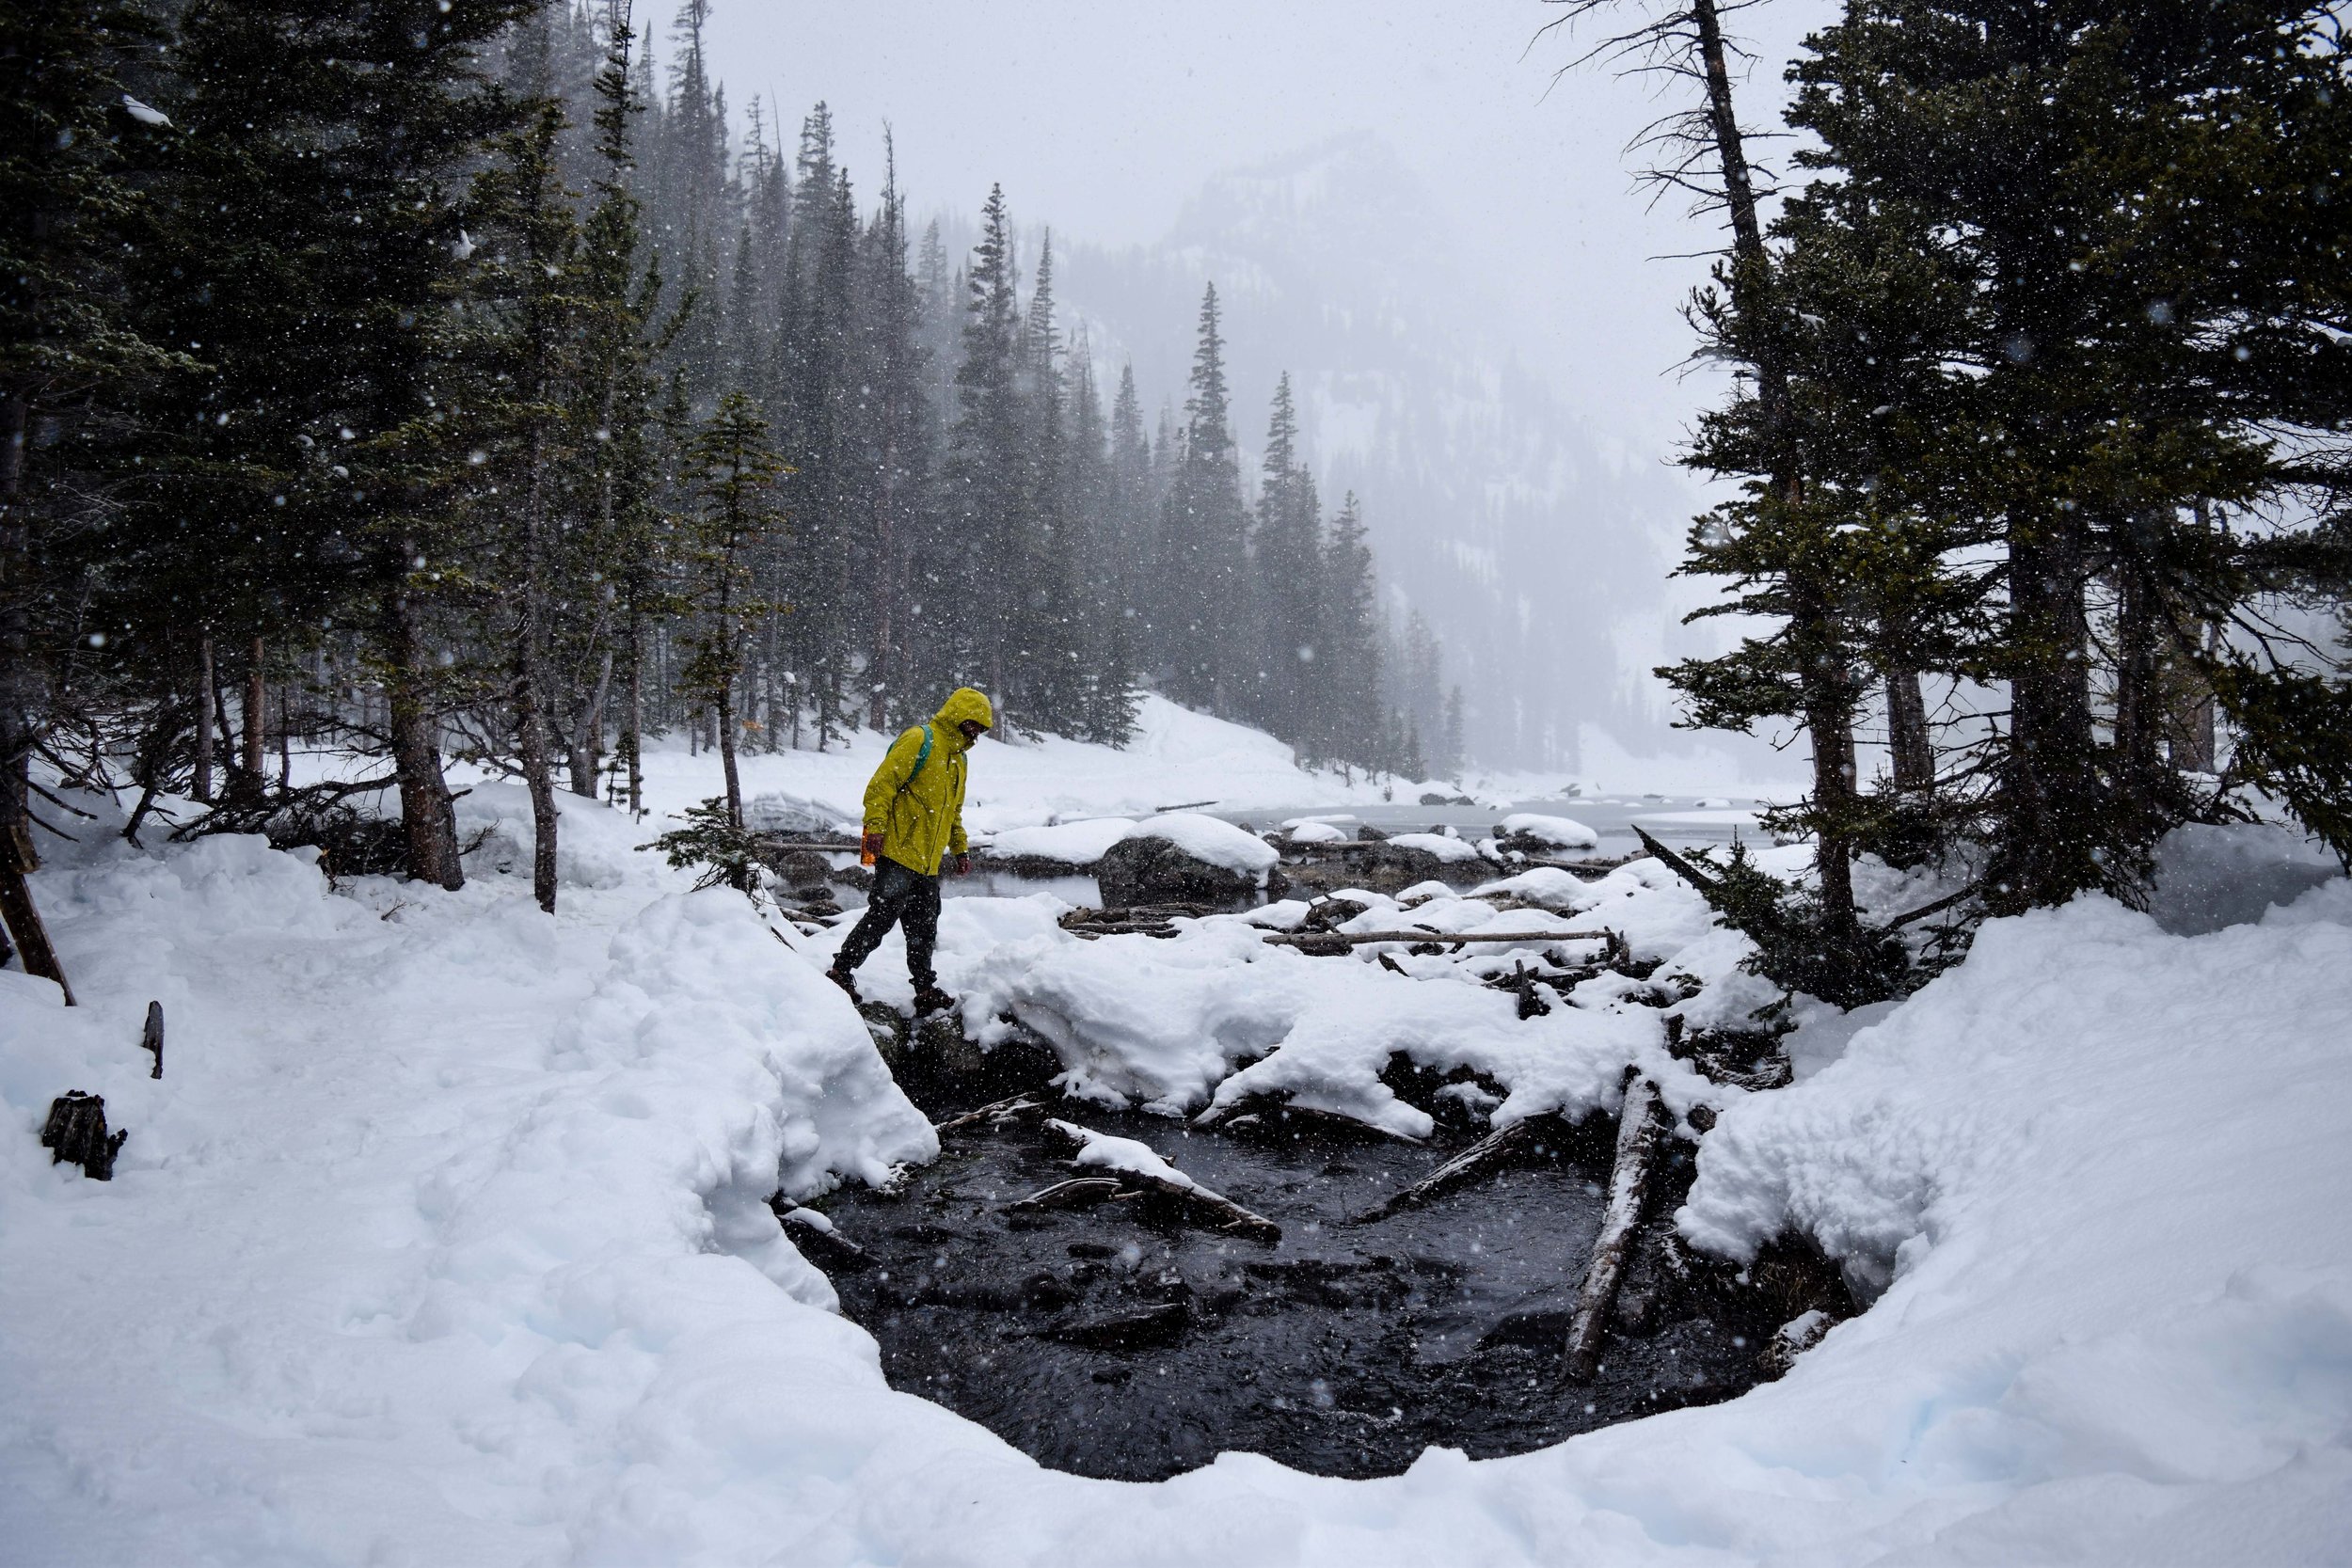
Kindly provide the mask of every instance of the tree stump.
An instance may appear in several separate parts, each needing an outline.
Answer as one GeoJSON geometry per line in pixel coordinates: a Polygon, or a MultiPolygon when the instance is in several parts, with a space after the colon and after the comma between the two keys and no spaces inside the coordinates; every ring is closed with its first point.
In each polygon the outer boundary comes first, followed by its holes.
{"type": "Polygon", "coordinates": [[[128,1134],[127,1130],[108,1133],[103,1098],[73,1090],[53,1101],[41,1135],[41,1144],[53,1149],[53,1163],[72,1163],[80,1166],[90,1180],[111,1180],[115,1160],[128,1134]]]}
{"type": "Polygon", "coordinates": [[[151,1000],[142,1032],[141,1048],[151,1053],[153,1058],[151,1079],[160,1079],[163,1072],[163,1053],[165,1035],[164,1014],[159,1001],[151,1000]]]}

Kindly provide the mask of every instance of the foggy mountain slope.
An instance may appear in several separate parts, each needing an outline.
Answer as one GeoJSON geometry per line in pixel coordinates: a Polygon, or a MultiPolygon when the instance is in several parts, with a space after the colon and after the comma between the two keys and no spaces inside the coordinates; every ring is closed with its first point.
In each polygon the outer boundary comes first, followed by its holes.
{"type": "Polygon", "coordinates": [[[1181,398],[1202,280],[1215,280],[1223,303],[1239,435],[1252,464],[1276,377],[1289,370],[1327,507],[1351,488],[1362,495],[1392,619],[1418,608],[1445,643],[1449,677],[1465,688],[1469,752],[1490,765],[1579,768],[1581,725],[1598,726],[1637,755],[1685,750],[1651,665],[1690,643],[1666,583],[1686,521],[1699,507],[1694,486],[1651,452],[1632,450],[1580,418],[1512,350],[1508,310],[1471,276],[1428,194],[1384,139],[1362,133],[1212,179],[1187,202],[1162,243],[1120,250],[1071,245],[1059,258],[1061,293],[1114,377],[1118,356],[1131,353],[1147,401],[1181,398]]]}

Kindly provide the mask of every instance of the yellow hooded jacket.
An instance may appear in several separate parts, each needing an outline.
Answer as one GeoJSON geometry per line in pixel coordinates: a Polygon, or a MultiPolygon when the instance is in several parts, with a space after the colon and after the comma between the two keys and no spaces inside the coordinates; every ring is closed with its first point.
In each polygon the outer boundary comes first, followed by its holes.
{"type": "Polygon", "coordinates": [[[918,772],[915,766],[923,745],[923,728],[909,729],[894,742],[869,782],[864,800],[864,832],[883,834],[882,855],[922,875],[938,876],[946,853],[964,854],[968,846],[961,816],[965,792],[968,743],[958,725],[970,719],[993,727],[993,709],[988,697],[971,688],[960,688],[949,695],[931,722],[932,749],[918,772]]]}

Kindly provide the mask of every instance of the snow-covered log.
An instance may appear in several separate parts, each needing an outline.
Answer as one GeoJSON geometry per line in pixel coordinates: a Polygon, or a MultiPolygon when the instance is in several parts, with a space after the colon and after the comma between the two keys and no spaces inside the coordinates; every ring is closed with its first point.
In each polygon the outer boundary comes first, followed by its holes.
{"type": "Polygon", "coordinates": [[[1626,1091],[1607,1202],[1592,1259],[1575,1303],[1566,1347],[1566,1372],[1573,1381],[1589,1381],[1597,1371],[1603,1333],[1642,1212],[1656,1152],[1666,1125],[1662,1103],[1655,1083],[1638,1076],[1626,1091]]]}
{"type": "MultiPolygon", "coordinates": [[[[1269,1243],[1280,1240],[1279,1224],[1199,1183],[1143,1143],[1095,1132],[1057,1118],[1043,1122],[1045,1137],[1071,1151],[1079,1168],[1107,1171],[1130,1192],[1148,1192],[1169,1199],[1214,1227],[1269,1243]]],[[[1023,1201],[1034,1204],[1042,1194],[1023,1201]]]]}
{"type": "Polygon", "coordinates": [[[1466,943],[1535,943],[1580,940],[1609,941],[1612,934],[1606,931],[1479,932],[1466,933],[1414,929],[1399,931],[1354,932],[1268,933],[1263,940],[1267,943],[1312,950],[1328,944],[1334,947],[1388,942],[1438,942],[1455,945],[1466,943]]]}

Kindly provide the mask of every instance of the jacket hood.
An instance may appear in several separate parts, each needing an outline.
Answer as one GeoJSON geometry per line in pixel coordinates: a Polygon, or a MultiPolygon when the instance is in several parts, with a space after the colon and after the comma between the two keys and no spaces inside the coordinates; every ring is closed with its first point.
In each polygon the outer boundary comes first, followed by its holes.
{"type": "Polygon", "coordinates": [[[958,726],[966,721],[976,721],[985,727],[993,727],[993,710],[989,699],[980,691],[967,687],[958,689],[948,696],[934,717],[935,735],[958,748],[967,745],[958,726]]]}

